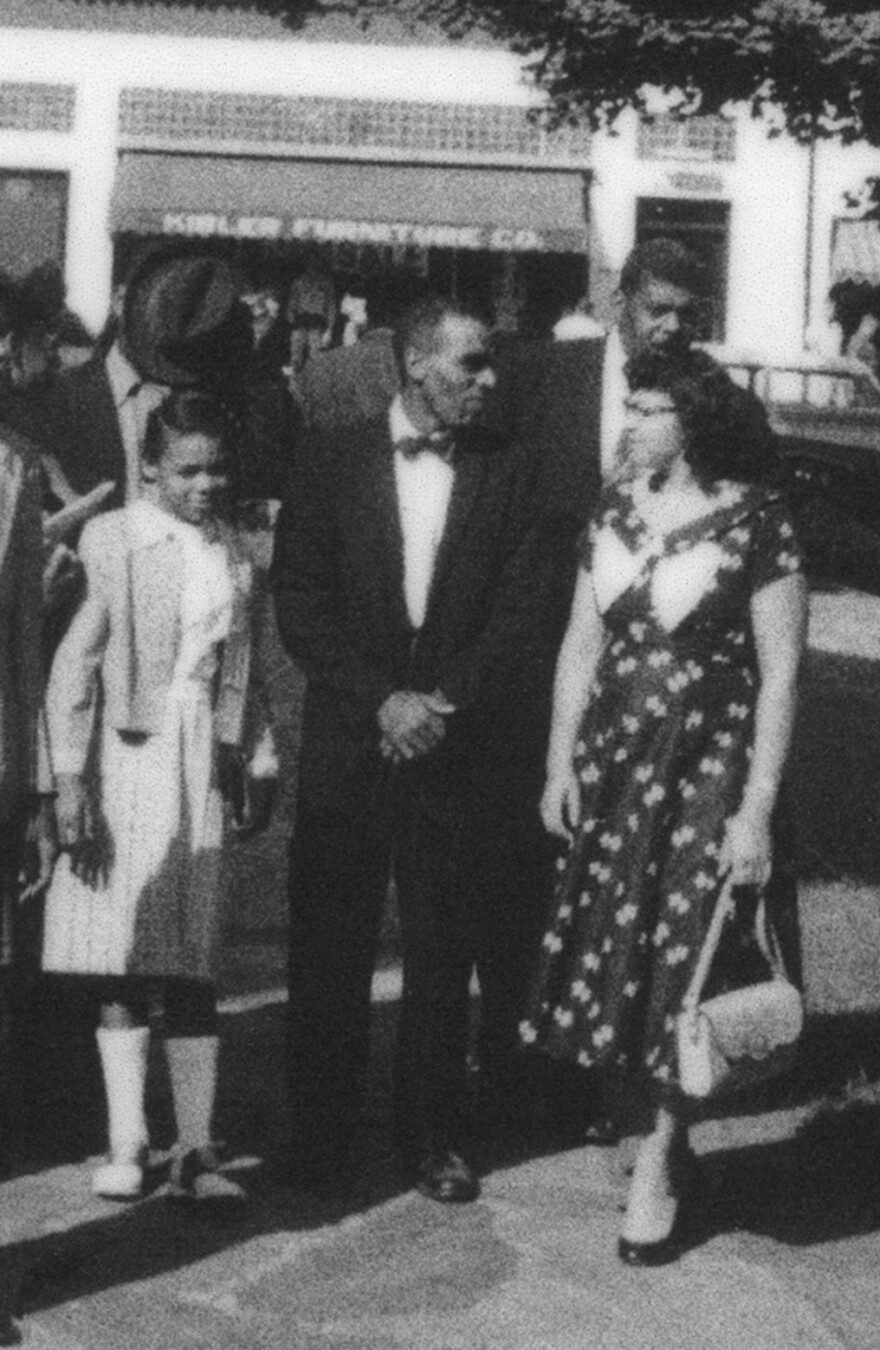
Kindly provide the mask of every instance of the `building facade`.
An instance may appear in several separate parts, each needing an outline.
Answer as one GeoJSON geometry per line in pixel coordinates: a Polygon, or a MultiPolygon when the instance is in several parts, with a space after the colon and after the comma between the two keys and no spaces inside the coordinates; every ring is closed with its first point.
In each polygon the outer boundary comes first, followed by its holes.
{"type": "Polygon", "coordinates": [[[713,299],[705,317],[705,336],[762,349],[799,350],[807,324],[820,316],[829,284],[842,268],[873,267],[873,231],[847,229],[854,212],[844,201],[880,164],[879,152],[821,144],[813,153],[745,118],[642,122],[624,117],[614,137],[574,128],[550,134],[529,113],[537,104],[512,53],[484,45],[456,45],[424,30],[415,36],[392,25],[365,35],[323,23],[293,34],[276,21],[239,12],[80,3],[76,0],[0,0],[0,266],[18,274],[49,257],[64,265],[69,303],[96,330],[106,318],[113,280],[142,241],[157,237],[203,238],[247,268],[269,263],[290,275],[315,256],[343,285],[354,277],[420,275],[451,289],[476,291],[504,328],[541,333],[576,299],[588,294],[600,319],[607,316],[615,276],[632,242],[653,233],[674,233],[702,252],[712,277],[713,299]]]}

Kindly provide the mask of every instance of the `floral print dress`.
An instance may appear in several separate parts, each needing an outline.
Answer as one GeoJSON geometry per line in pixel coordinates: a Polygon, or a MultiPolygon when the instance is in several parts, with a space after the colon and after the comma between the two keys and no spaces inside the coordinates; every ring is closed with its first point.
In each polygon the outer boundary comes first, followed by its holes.
{"type": "Polygon", "coordinates": [[[718,507],[661,537],[653,535],[637,509],[629,485],[608,489],[582,545],[582,563],[591,573],[605,628],[605,643],[575,749],[575,768],[581,787],[581,821],[560,869],[549,930],[544,937],[537,977],[521,1033],[524,1042],[583,1065],[646,1072],[663,1083],[674,1080],[674,1022],[720,888],[718,860],[726,819],[738,809],[751,754],[758,675],[750,622],[750,600],[757,590],[800,569],[801,561],[787,513],[778,496],[764,487],[726,485],[718,495],[718,507]]]}

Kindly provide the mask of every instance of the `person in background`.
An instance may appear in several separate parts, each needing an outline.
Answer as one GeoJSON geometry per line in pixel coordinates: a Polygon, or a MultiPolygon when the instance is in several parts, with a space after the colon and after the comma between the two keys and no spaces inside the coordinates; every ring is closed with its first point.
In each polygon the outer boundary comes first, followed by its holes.
{"type": "Polygon", "coordinates": [[[252,517],[274,512],[285,493],[287,477],[300,433],[302,417],[291,392],[285,365],[289,358],[290,330],[281,312],[281,284],[275,268],[267,264],[253,267],[245,283],[242,298],[251,316],[253,344],[247,360],[235,375],[241,390],[238,397],[240,417],[239,459],[239,495],[252,517]],[[265,503],[275,503],[268,509],[265,503]]]}
{"type": "MultiPolygon", "coordinates": [[[[20,1086],[15,1057],[16,999],[13,986],[18,952],[18,923],[25,901],[39,897],[49,883],[56,850],[51,775],[45,738],[39,734],[43,691],[43,585],[44,549],[42,536],[40,463],[38,457],[20,435],[3,427],[0,406],[0,650],[4,654],[0,666],[0,1139],[0,1168],[5,1166],[20,1137],[20,1086]]],[[[11,350],[12,317],[5,290],[0,287],[0,349],[8,361],[11,350]]]]}
{"type": "Polygon", "coordinates": [[[355,343],[321,350],[304,366],[294,391],[307,426],[328,427],[367,420],[383,413],[399,388],[400,376],[393,350],[393,331],[399,316],[427,292],[424,280],[406,270],[384,276],[373,276],[363,283],[367,326],[361,330],[355,343]]]}
{"type": "Polygon", "coordinates": [[[241,298],[250,313],[254,351],[258,353],[264,362],[271,362],[279,373],[289,357],[289,326],[281,312],[282,306],[283,286],[277,268],[269,263],[257,263],[248,269],[247,275],[242,284],[241,298]]]}
{"type": "Polygon", "coordinates": [[[805,636],[806,594],[799,553],[785,505],[773,484],[773,443],[755,402],[703,354],[668,350],[638,355],[627,367],[630,390],[616,479],[608,485],[581,545],[581,562],[570,620],[558,661],[542,817],[566,848],[522,1034],[525,1043],[586,1068],[598,1066],[634,1089],[640,1108],[629,1124],[639,1141],[618,1251],[628,1265],[652,1265],[675,1259],[685,1235],[688,1163],[685,1104],[676,1086],[674,1024],[725,876],[736,885],[738,922],[728,928],[719,959],[730,983],[750,983],[746,962],[757,959],[754,916],[757,889],[763,889],[781,937],[792,929],[792,915],[779,912],[790,896],[790,860],[776,850],[778,793],[793,726],[798,666],[805,636]]]}
{"type": "Polygon", "coordinates": [[[141,456],[149,415],[172,388],[201,387],[232,400],[239,386],[236,377],[251,347],[250,326],[232,268],[224,261],[191,246],[154,248],[135,261],[120,291],[121,312],[113,328],[109,349],[99,346],[93,359],[67,372],[58,385],[60,399],[51,448],[77,493],[86,493],[102,481],[114,481],[115,491],[105,504],[108,509],[138,500],[143,491],[141,456]]]}
{"type": "Polygon", "coordinates": [[[52,453],[51,440],[56,411],[54,403],[59,368],[56,347],[56,332],[63,304],[63,287],[59,274],[41,269],[18,283],[7,281],[7,294],[13,293],[13,324],[9,360],[4,371],[1,396],[4,421],[28,437],[47,455],[52,453]]]}
{"type": "Polygon", "coordinates": [[[334,278],[324,265],[317,249],[308,248],[303,263],[292,279],[288,291],[286,307],[286,317],[291,333],[291,363],[297,371],[315,351],[326,349],[331,344],[338,311],[334,278]]]}
{"type": "MultiPolygon", "coordinates": [[[[10,959],[11,908],[19,897],[19,871],[23,864],[25,841],[30,841],[28,891],[35,893],[45,887],[51,870],[53,831],[51,798],[52,784],[44,743],[38,733],[43,688],[42,651],[43,585],[44,554],[40,505],[41,496],[39,459],[20,437],[5,430],[0,423],[0,646],[5,656],[0,668],[0,831],[3,841],[0,864],[3,965],[10,959]]],[[[0,303],[0,340],[6,323],[0,303]]]]}
{"type": "Polygon", "coordinates": [[[850,346],[866,314],[877,307],[875,289],[868,281],[858,281],[852,278],[843,278],[830,286],[828,294],[828,303],[831,313],[831,321],[840,336],[836,352],[841,355],[851,355],[850,346]]]}
{"type": "Polygon", "coordinates": [[[880,290],[871,287],[870,297],[860,315],[858,325],[846,341],[845,355],[864,364],[875,378],[880,377],[880,290]]]}
{"type": "Polygon", "coordinates": [[[341,324],[340,345],[346,347],[354,345],[369,327],[369,318],[366,288],[362,280],[356,277],[346,285],[339,307],[341,324]]]}
{"type": "Polygon", "coordinates": [[[601,441],[603,476],[614,477],[614,460],[620,439],[628,390],[625,365],[645,351],[685,351],[695,340],[700,307],[705,291],[706,281],[703,269],[698,260],[686,247],[675,240],[660,236],[637,244],[625,260],[613,299],[614,321],[605,346],[602,381],[601,441]]]}
{"type": "Polygon", "coordinates": [[[178,1133],[171,1178],[171,1195],[192,1202],[240,1201],[242,1188],[219,1171],[212,1136],[218,1046],[215,977],[223,914],[221,863],[224,817],[250,832],[267,824],[277,763],[258,678],[250,624],[254,568],[221,515],[233,478],[233,433],[227,412],[217,398],[193,390],[172,393],[151,413],[144,448],[145,496],[121,510],[104,514],[87,524],[80,546],[87,577],[86,595],[55,656],[48,693],[49,735],[56,782],[59,841],[63,852],[46,899],[43,970],[98,979],[102,1009],[97,1037],[108,1107],[109,1158],[92,1177],[98,1195],[129,1200],[141,1194],[149,1139],[144,1108],[149,1006],[156,987],[161,992],[167,1054],[178,1133]]]}
{"type": "MultiPolygon", "coordinates": [[[[528,455],[481,429],[480,420],[495,379],[488,329],[477,315],[453,301],[431,296],[404,313],[394,333],[401,389],[377,417],[349,426],[313,429],[302,449],[278,523],[273,570],[277,620],[283,644],[307,677],[296,824],[290,860],[290,1087],[292,1111],[291,1178],[309,1190],[337,1187],[350,1172],[368,1057],[371,983],[383,908],[393,867],[404,954],[403,992],[394,1071],[393,1133],[408,1176],[426,1196],[443,1203],[472,1201],[480,1188],[467,1140],[469,981],[475,967],[481,983],[481,1028],[505,1020],[516,1043],[519,965],[504,959],[518,941],[510,894],[497,906],[483,885],[499,816],[491,793],[510,777],[510,749],[493,723],[499,691],[517,686],[518,666],[541,624],[534,589],[533,468],[528,455]]],[[[490,1044],[482,1043],[481,1072],[491,1073],[490,1044]]]]}
{"type": "Polygon", "coordinates": [[[55,629],[77,594],[82,576],[73,550],[69,546],[58,517],[50,527],[47,520],[62,506],[69,507],[80,499],[49,448],[57,407],[51,327],[62,292],[44,292],[45,275],[41,270],[37,275],[40,286],[33,285],[28,277],[23,284],[8,277],[0,278],[0,324],[4,328],[3,360],[0,366],[0,425],[6,443],[38,467],[43,513],[43,555],[39,566],[43,581],[43,604],[42,615],[44,651],[52,650],[55,629]]]}

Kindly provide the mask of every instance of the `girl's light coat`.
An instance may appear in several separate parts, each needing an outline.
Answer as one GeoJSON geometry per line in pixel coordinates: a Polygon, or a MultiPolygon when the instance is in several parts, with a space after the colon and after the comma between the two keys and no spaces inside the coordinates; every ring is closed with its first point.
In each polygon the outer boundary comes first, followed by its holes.
{"type": "MultiPolygon", "coordinates": [[[[50,741],[54,772],[83,773],[88,763],[98,714],[105,726],[127,733],[150,735],[160,731],[180,645],[180,598],[184,572],[182,550],[171,520],[167,529],[162,528],[160,512],[151,511],[147,530],[137,505],[94,518],[83,532],[80,548],[88,579],[88,593],[56,654],[48,695],[50,741]]],[[[232,562],[234,597],[230,632],[223,649],[215,709],[217,740],[240,747],[256,773],[271,773],[276,766],[271,732],[254,663],[251,611],[255,568],[231,530],[227,536],[232,562]]]]}

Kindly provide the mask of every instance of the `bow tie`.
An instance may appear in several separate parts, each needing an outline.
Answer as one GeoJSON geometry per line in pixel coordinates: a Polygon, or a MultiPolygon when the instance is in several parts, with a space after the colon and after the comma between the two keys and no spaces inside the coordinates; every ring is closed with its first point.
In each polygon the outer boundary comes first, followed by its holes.
{"type": "Polygon", "coordinates": [[[450,432],[431,435],[402,438],[395,443],[394,449],[399,452],[407,459],[413,459],[424,452],[436,455],[447,464],[452,460],[455,448],[454,439],[450,432]]]}

